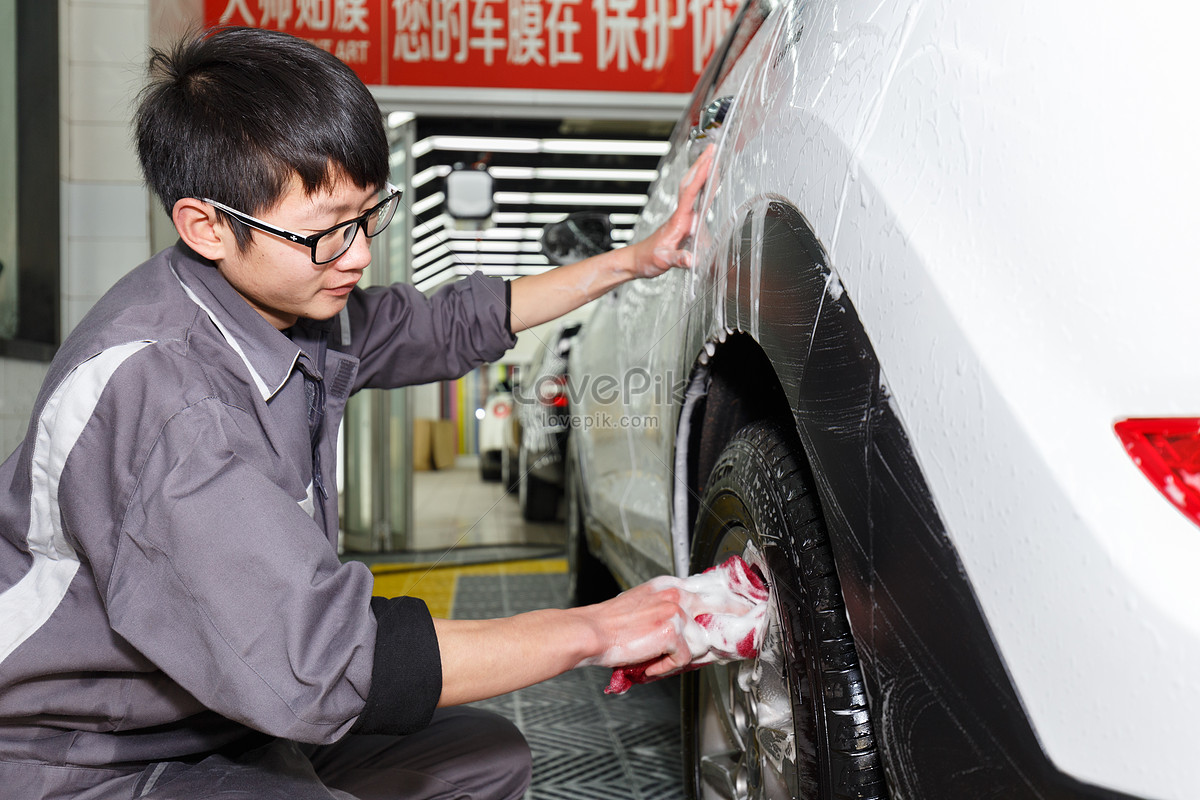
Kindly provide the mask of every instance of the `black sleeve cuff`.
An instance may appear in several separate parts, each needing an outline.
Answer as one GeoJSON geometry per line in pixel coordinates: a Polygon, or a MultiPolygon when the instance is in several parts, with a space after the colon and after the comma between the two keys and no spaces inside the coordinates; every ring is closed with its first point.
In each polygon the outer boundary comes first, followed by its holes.
{"type": "Polygon", "coordinates": [[[442,684],[440,652],[432,619],[424,602],[418,598],[406,597],[392,598],[372,597],[371,608],[376,617],[377,629],[371,687],[364,708],[349,733],[362,734],[407,734],[427,726],[440,699],[442,684]]]}
{"type": "Polygon", "coordinates": [[[514,336],[512,328],[512,305],[511,290],[512,288],[511,281],[504,280],[505,290],[505,310],[506,308],[505,321],[506,329],[510,337],[514,336]]]}

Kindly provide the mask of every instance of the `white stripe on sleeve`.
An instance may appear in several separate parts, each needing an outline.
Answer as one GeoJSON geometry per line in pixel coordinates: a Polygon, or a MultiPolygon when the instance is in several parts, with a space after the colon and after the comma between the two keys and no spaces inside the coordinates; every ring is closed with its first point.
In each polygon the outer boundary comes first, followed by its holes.
{"type": "Polygon", "coordinates": [[[46,403],[39,418],[32,464],[32,483],[30,525],[26,540],[32,557],[32,567],[23,578],[0,595],[0,661],[4,660],[46,622],[63,600],[79,566],[79,557],[63,534],[58,499],[59,483],[66,460],[87,423],[112,375],[126,359],[153,342],[139,341],[113,347],[76,366],[59,385],[46,403]]]}

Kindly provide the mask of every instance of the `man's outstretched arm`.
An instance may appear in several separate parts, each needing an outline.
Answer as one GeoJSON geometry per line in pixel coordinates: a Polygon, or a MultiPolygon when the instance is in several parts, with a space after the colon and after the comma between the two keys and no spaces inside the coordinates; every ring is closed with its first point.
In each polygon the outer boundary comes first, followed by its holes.
{"type": "Polygon", "coordinates": [[[646,676],[653,677],[683,668],[694,658],[683,635],[688,618],[680,604],[682,590],[673,587],[657,590],[645,583],[600,604],[576,608],[538,610],[503,619],[481,620],[434,620],[442,662],[442,686],[440,706],[472,702],[530,686],[579,666],[623,666],[652,661],[646,676]]]}
{"type": "Polygon", "coordinates": [[[599,297],[620,284],[636,278],[656,277],[673,267],[690,267],[690,253],[679,248],[694,228],[696,200],[710,172],[715,150],[711,145],[699,157],[682,180],[677,208],[664,224],[644,240],[536,275],[521,277],[511,283],[511,328],[514,333],[554,319],[599,297]]]}

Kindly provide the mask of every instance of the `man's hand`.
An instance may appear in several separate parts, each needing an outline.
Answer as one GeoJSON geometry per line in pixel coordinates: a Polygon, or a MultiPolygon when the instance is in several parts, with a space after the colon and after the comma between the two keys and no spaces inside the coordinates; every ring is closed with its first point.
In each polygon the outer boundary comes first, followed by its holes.
{"type": "Polygon", "coordinates": [[[691,253],[681,248],[694,230],[697,212],[696,203],[700,192],[710,174],[715,153],[715,145],[709,145],[686,172],[680,184],[679,201],[676,209],[668,220],[647,238],[628,247],[635,253],[632,271],[635,278],[653,278],[674,267],[691,268],[691,253]]]}
{"type": "Polygon", "coordinates": [[[655,277],[674,267],[690,267],[691,255],[684,247],[695,226],[697,198],[711,173],[716,147],[710,145],[689,169],[681,182],[678,207],[665,223],[642,241],[536,275],[524,276],[512,282],[510,322],[514,333],[557,318],[604,294],[613,288],[631,279],[655,277]]]}
{"type": "Polygon", "coordinates": [[[681,669],[704,652],[691,652],[688,640],[695,641],[696,637],[684,635],[688,626],[696,624],[682,606],[692,599],[672,578],[665,583],[661,579],[639,585],[605,602],[576,610],[587,615],[596,632],[599,652],[583,660],[579,666],[617,667],[652,662],[646,671],[648,677],[654,677],[681,669]]]}
{"type": "MultiPolygon", "coordinates": [[[[683,667],[689,669],[711,663],[725,663],[757,655],[765,629],[768,606],[769,590],[760,572],[738,555],[732,555],[721,564],[685,579],[665,576],[654,579],[647,586],[654,591],[675,587],[686,622],[681,629],[690,652],[690,662],[683,667]]],[[[617,694],[625,692],[635,683],[643,683],[677,671],[679,659],[652,658],[646,662],[615,668],[606,693],[617,694]]]]}

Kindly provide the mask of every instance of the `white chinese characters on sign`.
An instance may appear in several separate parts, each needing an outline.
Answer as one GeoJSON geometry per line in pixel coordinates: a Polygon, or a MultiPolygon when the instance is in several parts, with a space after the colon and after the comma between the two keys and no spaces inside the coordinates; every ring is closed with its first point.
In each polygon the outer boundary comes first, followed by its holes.
{"type": "Polygon", "coordinates": [[[219,23],[223,25],[228,24],[256,25],[257,21],[247,7],[246,0],[231,0],[219,18],[219,23]],[[236,20],[233,18],[237,16],[236,20]]]}
{"type": "Polygon", "coordinates": [[[642,30],[644,34],[645,48],[643,68],[649,71],[661,69],[664,65],[669,51],[671,32],[683,28],[687,22],[685,0],[646,0],[646,12],[642,20],[642,30]],[[674,14],[671,13],[672,1],[675,7],[674,14]]]}
{"type": "Polygon", "coordinates": [[[593,7],[596,13],[597,23],[597,39],[598,69],[605,70],[615,59],[618,71],[627,72],[630,62],[641,60],[637,42],[638,19],[629,15],[634,9],[636,0],[593,0],[593,7]]]}
{"type": "Polygon", "coordinates": [[[296,31],[332,31],[342,33],[370,33],[367,21],[369,11],[368,0],[257,0],[254,4],[258,10],[257,16],[250,9],[248,0],[230,0],[219,18],[220,25],[233,24],[284,29],[294,15],[296,31]]]}
{"type": "Polygon", "coordinates": [[[469,47],[474,50],[479,50],[483,52],[485,65],[493,65],[495,51],[506,48],[507,44],[506,40],[498,34],[505,24],[503,17],[496,17],[493,6],[499,4],[494,0],[472,0],[473,9],[472,20],[472,31],[481,35],[471,37],[468,41],[469,47]]]}
{"type": "Polygon", "coordinates": [[[736,0],[689,0],[689,10],[692,20],[693,48],[693,72],[698,75],[730,26],[739,4],[736,0]]]}
{"type": "Polygon", "coordinates": [[[371,40],[348,38],[356,34],[370,34],[368,0],[255,0],[229,0],[219,19],[219,23],[287,30],[307,38],[350,65],[367,64],[371,40]],[[338,38],[320,38],[320,36],[336,34],[338,38]],[[252,4],[257,12],[251,10],[252,4]]]}
{"type": "Polygon", "coordinates": [[[261,14],[258,24],[262,26],[271,26],[282,30],[286,27],[292,15],[292,0],[262,0],[258,3],[261,14]]]}
{"type": "MultiPolygon", "coordinates": [[[[578,14],[584,0],[392,0],[394,27],[392,58],[406,62],[466,62],[473,53],[481,55],[484,66],[503,58],[508,64],[548,66],[583,63],[583,55],[577,48],[583,25],[578,14]]],[[[637,69],[653,73],[666,65],[673,33],[693,25],[693,72],[698,74],[733,19],[738,0],[590,0],[596,19],[596,69],[624,72],[637,69]]]]}
{"type": "Polygon", "coordinates": [[[519,65],[534,63],[540,66],[546,63],[543,55],[545,26],[544,8],[540,0],[509,0],[509,44],[507,58],[509,63],[519,65]]]}
{"type": "Polygon", "coordinates": [[[582,54],[575,50],[575,35],[581,31],[583,25],[575,19],[573,6],[577,5],[581,0],[550,0],[550,13],[546,22],[546,30],[549,55],[549,66],[553,67],[562,64],[575,64],[582,63],[582,54]]]}

